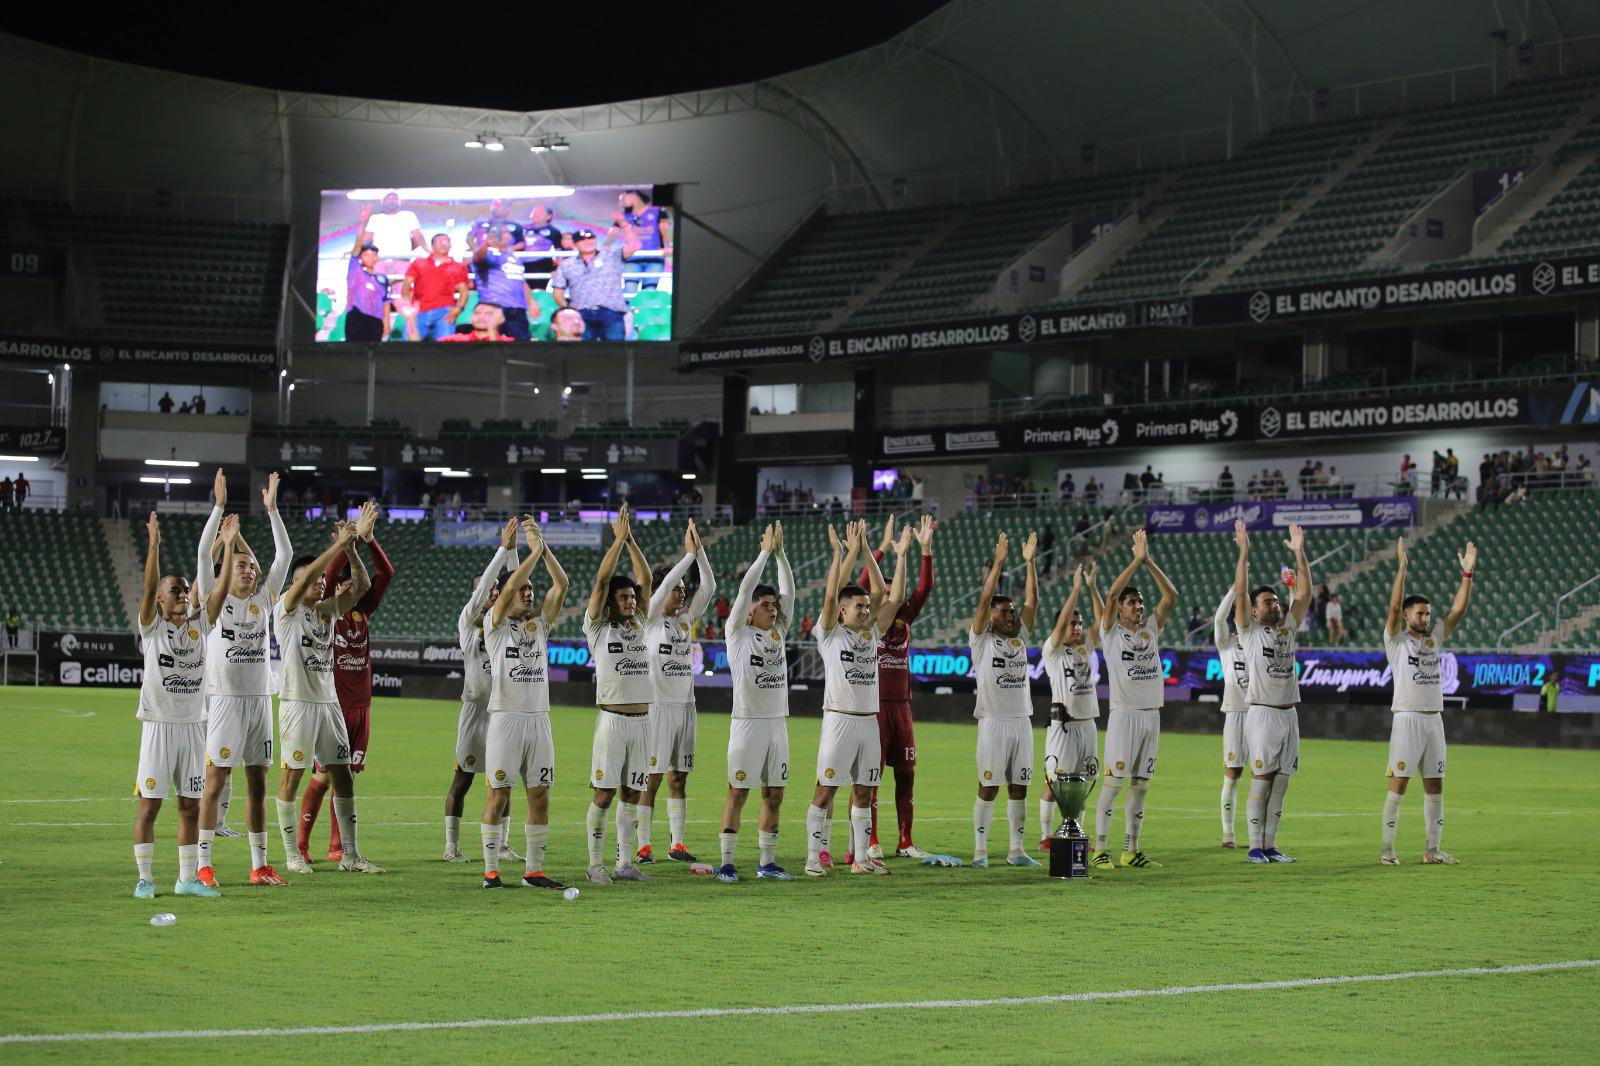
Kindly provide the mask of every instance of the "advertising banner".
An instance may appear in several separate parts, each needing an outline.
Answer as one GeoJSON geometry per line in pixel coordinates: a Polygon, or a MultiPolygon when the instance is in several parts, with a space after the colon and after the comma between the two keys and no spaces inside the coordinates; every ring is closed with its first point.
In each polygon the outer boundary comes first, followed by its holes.
{"type": "MultiPolygon", "coordinates": [[[[462,547],[495,549],[500,545],[501,524],[490,521],[461,521],[438,520],[434,528],[435,546],[450,548],[462,547]]],[[[603,526],[599,523],[582,523],[564,522],[541,525],[541,536],[550,547],[600,547],[603,526]]],[[[521,548],[526,548],[526,539],[519,527],[518,543],[521,548]]]]}
{"type": "Polygon", "coordinates": [[[177,366],[232,367],[270,371],[276,364],[277,356],[274,348],[261,346],[225,345],[213,346],[98,338],[36,337],[0,334],[0,362],[59,363],[91,363],[103,366],[177,366]]]}
{"type": "Polygon", "coordinates": [[[1163,533],[1192,533],[1230,530],[1234,521],[1243,521],[1250,530],[1285,529],[1293,523],[1312,528],[1390,528],[1416,525],[1418,504],[1414,496],[1336,500],[1287,500],[1253,501],[1207,504],[1151,504],[1146,506],[1146,525],[1150,530],[1163,533]]]}
{"type": "Polygon", "coordinates": [[[36,455],[59,455],[65,452],[65,430],[61,427],[28,427],[0,426],[0,453],[14,454],[21,453],[36,455]]]}

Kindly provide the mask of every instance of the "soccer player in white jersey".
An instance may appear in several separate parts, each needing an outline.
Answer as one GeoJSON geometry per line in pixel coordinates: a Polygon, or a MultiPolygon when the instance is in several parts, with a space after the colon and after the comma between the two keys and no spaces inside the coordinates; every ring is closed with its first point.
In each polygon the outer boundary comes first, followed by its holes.
{"type": "Polygon", "coordinates": [[[733,699],[728,752],[728,789],[719,841],[721,863],[715,876],[727,884],[739,880],[734,862],[742,811],[751,788],[759,786],[762,791],[759,818],[759,866],[772,866],[776,861],[780,811],[789,768],[788,711],[787,634],[794,617],[794,578],[785,554],[781,523],[774,523],[762,532],[761,549],[742,580],[728,618],[727,651],[733,683],[733,699]],[[776,558],[777,588],[761,583],[768,561],[776,558]]]}
{"type": "MultiPolygon", "coordinates": [[[[852,874],[888,875],[887,866],[869,857],[872,807],[880,777],[878,648],[882,632],[892,625],[904,597],[905,559],[912,531],[908,525],[892,545],[897,559],[893,586],[885,596],[885,584],[874,555],[865,549],[866,523],[860,520],[847,526],[847,551],[830,524],[828,532],[832,555],[816,629],[818,650],[824,666],[823,721],[816,768],[816,789],[807,815],[808,851],[805,873],[818,878],[827,874],[820,861],[825,826],[835,793],[843,782],[851,783],[850,823],[852,835],[852,874]],[[858,554],[865,554],[869,589],[848,582],[858,554]]],[[[758,877],[790,878],[779,866],[757,868],[758,877]]]]}
{"type": "Polygon", "coordinates": [[[527,794],[523,885],[558,890],[565,887],[542,873],[548,841],[548,793],[554,779],[555,755],[549,715],[547,636],[560,613],[568,588],[568,577],[542,538],[535,520],[526,516],[523,524],[530,553],[502,585],[481,625],[491,670],[484,763],[489,790],[480,827],[485,868],[482,886],[487,889],[503,887],[499,874],[512,784],[520,776],[527,794]],[[542,559],[552,583],[538,609],[529,580],[534,565],[542,559]]]}
{"type": "Polygon", "coordinates": [[[334,795],[333,805],[344,845],[340,871],[380,874],[386,872],[361,854],[356,837],[356,808],[347,729],[334,686],[332,645],[334,620],[357,603],[371,582],[355,548],[356,539],[367,535],[376,519],[376,507],[368,502],[355,523],[340,525],[334,543],[317,558],[301,557],[293,562],[290,583],[274,607],[273,626],[283,663],[280,709],[280,750],[281,772],[276,806],[287,855],[287,868],[294,873],[312,873],[312,866],[299,853],[296,836],[299,815],[295,797],[306,768],[315,760],[328,769],[334,795]],[[325,568],[342,552],[350,562],[351,581],[344,593],[327,594],[325,568]]]}
{"type": "Polygon", "coordinates": [[[1016,866],[1039,866],[1025,851],[1027,791],[1032,772],[1033,744],[1030,719],[1032,712],[1027,644],[1037,613],[1036,533],[1030,533],[1022,548],[1026,574],[1022,609],[1019,614],[1011,597],[996,593],[1010,542],[1005,532],[999,535],[969,631],[969,646],[976,677],[975,716],[978,720],[976,759],[978,784],[973,814],[975,840],[973,866],[988,867],[988,836],[1001,781],[1007,785],[1009,838],[1007,863],[1016,866]]]}
{"type": "MultiPolygon", "coordinates": [[[[1097,621],[1105,610],[1095,579],[1097,568],[1093,563],[1086,569],[1081,565],[1075,567],[1071,589],[1053,629],[1040,649],[1051,689],[1051,705],[1045,745],[1047,769],[1094,778],[1098,775],[1096,720],[1100,714],[1093,669],[1094,637],[1078,606],[1084,585],[1088,585],[1097,621]]],[[[1052,828],[1058,817],[1052,778],[1047,772],[1044,793],[1039,802],[1042,849],[1049,850],[1052,828]]]]}
{"type": "MultiPolygon", "coordinates": [[[[458,617],[458,645],[462,653],[463,682],[455,754],[455,772],[445,798],[445,841],[443,861],[464,863],[468,858],[460,851],[459,838],[465,798],[474,780],[485,768],[486,707],[490,692],[491,676],[482,623],[487,606],[500,592],[499,577],[503,569],[515,570],[519,566],[516,554],[517,518],[510,518],[502,529],[500,545],[483,574],[472,578],[472,594],[458,617]]],[[[506,837],[509,827],[509,812],[501,824],[502,840],[506,837]]],[[[501,860],[513,857],[502,853],[501,860]]]]}
{"type": "Polygon", "coordinates": [[[1275,846],[1288,784],[1298,770],[1299,740],[1297,707],[1299,696],[1296,663],[1299,630],[1312,601],[1312,586],[1302,527],[1292,523],[1286,545],[1296,556],[1295,593],[1286,616],[1280,599],[1270,584],[1249,590],[1248,559],[1249,536],[1242,521],[1235,521],[1235,539],[1239,549],[1234,588],[1235,621],[1248,679],[1244,738],[1252,774],[1247,810],[1251,864],[1295,862],[1275,846]]]}
{"type": "Polygon", "coordinates": [[[1223,848],[1236,848],[1235,821],[1238,782],[1247,759],[1244,725],[1248,704],[1248,663],[1237,635],[1228,623],[1236,596],[1234,587],[1230,585],[1213,617],[1213,637],[1223,678],[1224,691],[1220,706],[1223,717],[1223,752],[1224,774],[1220,802],[1223,848]]]}
{"type": "Polygon", "coordinates": [[[1148,787],[1157,767],[1160,736],[1160,711],[1164,703],[1164,678],[1158,638],[1178,600],[1177,590],[1150,556],[1146,530],[1136,530],[1132,536],[1132,559],[1111,584],[1106,597],[1106,610],[1098,620],[1102,661],[1108,681],[1110,707],[1102,761],[1104,779],[1096,812],[1096,842],[1090,865],[1103,870],[1113,866],[1108,849],[1109,828],[1118,796],[1126,787],[1124,847],[1117,866],[1145,869],[1162,865],[1148,858],[1139,846],[1148,787]],[[1161,595],[1154,613],[1154,625],[1146,618],[1144,596],[1130,582],[1141,566],[1149,571],[1161,595]]]}
{"type": "MultiPolygon", "coordinates": [[[[169,786],[176,789],[179,805],[178,848],[180,872],[173,891],[180,895],[215,897],[221,893],[198,879],[198,816],[204,785],[205,722],[203,684],[209,613],[203,603],[192,615],[189,580],[177,574],[161,575],[159,557],[160,534],[157,515],[150,513],[147,528],[149,538],[137,629],[145,662],[137,712],[141,733],[135,793],[138,801],[133,829],[134,855],[138,876],[133,896],[146,900],[156,895],[152,872],[155,822],[169,786]]],[[[232,565],[232,549],[225,552],[225,563],[232,565]]]]}
{"type": "Polygon", "coordinates": [[[1400,865],[1394,847],[1401,805],[1410,776],[1421,773],[1424,788],[1425,846],[1423,864],[1459,864],[1459,860],[1440,848],[1443,826],[1443,783],[1446,767],[1446,745],[1442,716],[1441,657],[1443,645],[1463,619],[1468,608],[1477,560],[1477,549],[1471,541],[1457,558],[1462,577],[1450,609],[1440,622],[1433,621],[1431,602],[1423,595],[1404,595],[1407,560],[1405,540],[1398,540],[1398,568],[1392,588],[1385,632],[1385,650],[1393,678],[1393,720],[1388,762],[1388,787],[1383,815],[1383,848],[1379,861],[1384,865],[1400,865]]]}
{"type": "Polygon", "coordinates": [[[230,787],[233,767],[243,765],[246,781],[246,813],[250,853],[250,884],[287,885],[268,862],[265,799],[266,779],[273,755],[272,679],[269,670],[268,633],[274,602],[282,589],[293,553],[288,534],[276,507],[278,475],[272,472],[262,493],[274,539],[274,561],[263,579],[257,558],[237,533],[219,544],[217,536],[227,502],[226,480],[220,468],[214,477],[214,507],[202,531],[197,551],[197,585],[202,598],[209,602],[214,591],[220,589],[215,624],[207,635],[206,706],[206,783],[199,816],[200,880],[217,888],[212,859],[212,842],[219,833],[219,807],[230,787]],[[214,560],[218,552],[232,561],[225,566],[214,560]]]}
{"type": "Polygon", "coordinates": [[[587,814],[589,861],[587,881],[609,885],[614,880],[651,881],[635,864],[637,802],[648,785],[649,709],[655,698],[655,684],[639,608],[648,602],[652,591],[652,573],[631,531],[629,508],[622,505],[612,525],[614,537],[598,568],[585,613],[583,626],[594,671],[598,706],[592,752],[591,787],[594,793],[587,814]],[[610,876],[602,860],[607,810],[620,789],[621,798],[617,814],[618,856],[610,876]],[[624,547],[636,579],[614,573],[624,547]]]}
{"type": "Polygon", "coordinates": [[[652,576],[654,589],[647,608],[645,631],[655,686],[655,700],[649,711],[649,785],[638,805],[638,863],[654,863],[651,840],[656,799],[664,780],[668,790],[667,802],[671,840],[668,857],[675,861],[691,863],[698,861],[684,845],[686,822],[686,779],[694,767],[697,731],[690,626],[713,602],[715,591],[713,570],[692,518],[685,533],[683,558],[670,569],[660,565],[652,576]],[[691,600],[682,581],[691,563],[697,567],[698,585],[691,600]]]}

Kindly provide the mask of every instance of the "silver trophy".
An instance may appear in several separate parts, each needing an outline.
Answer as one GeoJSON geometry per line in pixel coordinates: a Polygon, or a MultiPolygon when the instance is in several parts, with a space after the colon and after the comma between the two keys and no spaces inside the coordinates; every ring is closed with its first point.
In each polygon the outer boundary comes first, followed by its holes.
{"type": "Polygon", "coordinates": [[[1064,819],[1051,837],[1049,871],[1051,878],[1088,878],[1089,841],[1081,822],[1088,798],[1098,779],[1081,773],[1065,773],[1060,768],[1058,759],[1046,759],[1046,770],[1050,778],[1055,799],[1064,819]],[[1057,764],[1053,770],[1050,765],[1053,760],[1057,764]]]}

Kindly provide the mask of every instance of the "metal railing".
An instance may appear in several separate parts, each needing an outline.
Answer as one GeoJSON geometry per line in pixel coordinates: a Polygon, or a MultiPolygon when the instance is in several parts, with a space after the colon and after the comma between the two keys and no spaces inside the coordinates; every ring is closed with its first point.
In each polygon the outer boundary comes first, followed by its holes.
{"type": "Polygon", "coordinates": [[[1545,616],[1543,610],[1537,610],[1501,632],[1497,637],[1495,647],[1497,651],[1503,650],[1507,637],[1533,622],[1537,621],[1541,623],[1539,633],[1543,632],[1543,621],[1545,616]]]}
{"type": "Polygon", "coordinates": [[[1553,638],[1559,638],[1563,612],[1563,604],[1586,588],[1600,581],[1600,574],[1596,574],[1580,584],[1570,589],[1555,600],[1553,609],[1554,615],[1554,623],[1551,630],[1553,638]]]}

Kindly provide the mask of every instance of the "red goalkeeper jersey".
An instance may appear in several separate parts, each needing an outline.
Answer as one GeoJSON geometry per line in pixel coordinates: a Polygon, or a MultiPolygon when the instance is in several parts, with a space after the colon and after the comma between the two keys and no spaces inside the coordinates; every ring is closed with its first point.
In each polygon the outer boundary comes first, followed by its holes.
{"type": "MultiPolygon", "coordinates": [[[[924,554],[921,558],[918,582],[912,595],[896,614],[895,622],[882,634],[879,645],[879,683],[880,705],[910,702],[909,653],[911,626],[925,605],[934,586],[933,556],[924,554]]],[[[867,588],[867,573],[864,568],[859,583],[867,588]]],[[[874,551],[874,558],[881,563],[884,552],[874,551]]]]}
{"type": "MultiPolygon", "coordinates": [[[[333,637],[335,685],[341,708],[370,707],[372,696],[370,637],[370,618],[378,608],[395,570],[375,538],[370,545],[373,567],[371,586],[356,605],[335,620],[333,637]]],[[[333,588],[340,572],[349,564],[340,556],[331,564],[325,576],[328,588],[333,588]]]]}

